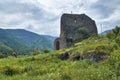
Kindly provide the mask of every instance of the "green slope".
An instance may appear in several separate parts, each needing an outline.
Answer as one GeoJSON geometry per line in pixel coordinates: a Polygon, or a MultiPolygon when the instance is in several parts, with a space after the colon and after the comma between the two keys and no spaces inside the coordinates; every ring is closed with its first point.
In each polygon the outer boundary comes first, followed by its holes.
{"type": "Polygon", "coordinates": [[[105,36],[94,36],[82,41],[82,42],[75,43],[72,47],[60,50],[53,51],[47,54],[41,54],[33,56],[18,56],[17,58],[10,56],[8,58],[4,58],[0,59],[0,79],[3,80],[45,80],[120,80],[120,43],[119,45],[120,39],[120,35],[119,37],[120,31],[120,27],[119,30],[113,30],[112,33],[108,34],[105,36]],[[92,59],[93,57],[94,56],[89,56],[92,58],[87,58],[76,60],[72,59],[75,54],[87,55],[85,54],[91,54],[91,52],[96,52],[93,54],[99,53],[103,53],[107,55],[104,59],[97,62],[92,59]],[[67,60],[61,60],[60,57],[63,54],[67,52],[70,52],[67,60]]]}
{"type": "Polygon", "coordinates": [[[53,44],[55,37],[53,37],[45,35],[39,35],[35,33],[27,31],[22,29],[18,29],[14,30],[7,29],[6,31],[11,33],[15,38],[16,40],[22,43],[35,49],[40,49],[40,50],[44,49],[48,49],[52,50],[53,48],[53,44]]]}
{"type": "Polygon", "coordinates": [[[39,35],[22,29],[0,29],[0,40],[1,46],[0,44],[1,49],[0,47],[0,52],[5,54],[9,53],[7,54],[12,54],[8,52],[12,51],[11,52],[15,51],[19,54],[29,54],[29,52],[33,51],[35,49],[43,50],[46,49],[52,50],[53,48],[53,42],[55,38],[50,36],[44,35],[39,35]],[[4,49],[3,47],[4,45],[4,49]]]}
{"type": "Polygon", "coordinates": [[[100,36],[96,37],[92,37],[81,42],[75,44],[73,47],[60,50],[56,51],[53,51],[49,54],[41,54],[34,56],[22,56],[17,58],[11,57],[6,58],[4,59],[0,59],[1,64],[0,65],[0,79],[3,80],[43,80],[119,80],[120,78],[120,56],[120,46],[117,46],[116,42],[114,40],[110,41],[109,40],[108,38],[100,36]],[[72,57],[75,53],[86,54],[86,52],[90,52],[92,51],[103,52],[107,54],[109,56],[103,60],[99,61],[101,62],[96,62],[92,60],[88,59],[78,60],[73,60],[72,57]],[[64,61],[58,58],[60,55],[69,51],[71,52],[69,59],[64,61]],[[105,47],[100,47],[100,46],[104,46],[105,47]]]}

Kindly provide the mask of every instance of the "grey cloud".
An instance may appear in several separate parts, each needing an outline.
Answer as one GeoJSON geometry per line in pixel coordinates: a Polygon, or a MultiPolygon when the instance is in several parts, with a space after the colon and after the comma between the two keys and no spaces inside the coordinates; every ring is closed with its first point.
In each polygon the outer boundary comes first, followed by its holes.
{"type": "MultiPolygon", "coordinates": [[[[59,16],[57,15],[52,14],[48,12],[43,9],[42,5],[36,5],[29,3],[22,3],[19,1],[13,1],[15,0],[11,1],[7,1],[8,0],[4,1],[0,1],[0,14],[8,15],[9,14],[10,16],[10,13],[12,17],[13,13],[15,15],[22,14],[20,15],[25,18],[20,19],[22,18],[18,16],[19,18],[19,20],[11,20],[11,21],[6,23],[5,21],[3,24],[8,24],[5,26],[19,26],[21,24],[25,23],[27,21],[27,22],[31,21],[31,20],[35,22],[35,21],[40,23],[42,24],[56,21],[57,19],[58,21],[59,16]]],[[[25,24],[25,26],[29,24],[28,22],[27,24],[25,24]]],[[[36,26],[35,23],[34,26],[36,26]]],[[[45,25],[41,26],[44,27],[44,26],[45,25]]],[[[31,25],[31,22],[30,23],[31,25]]]]}
{"type": "Polygon", "coordinates": [[[24,3],[20,3],[19,1],[17,2],[11,2],[7,1],[9,2],[5,2],[1,1],[3,2],[0,1],[0,13],[9,14],[15,14],[19,13],[20,14],[24,14],[22,15],[28,19],[31,19],[43,21],[50,21],[56,19],[53,17],[48,17],[51,16],[56,16],[54,15],[53,15],[47,12],[42,8],[41,9],[42,5],[39,5],[40,7],[37,6],[32,4],[24,3]],[[31,15],[26,15],[27,13],[31,15]]]}
{"type": "Polygon", "coordinates": [[[39,9],[35,8],[34,7],[34,6],[30,4],[25,3],[13,2],[3,2],[5,3],[0,2],[0,8],[1,12],[12,14],[17,13],[24,13],[33,11],[37,11],[39,9]]]}
{"type": "Polygon", "coordinates": [[[120,5],[120,1],[118,0],[98,0],[98,1],[90,6],[90,9],[92,9],[92,11],[99,13],[96,15],[101,15],[101,18],[105,18],[111,16],[112,13],[115,13],[113,12],[117,9],[118,5],[120,7],[119,3],[120,5]]]}
{"type": "MultiPolygon", "coordinates": [[[[104,30],[111,28],[116,25],[119,25],[120,23],[119,24],[120,19],[115,19],[115,20],[111,22],[109,19],[111,19],[111,16],[116,15],[114,14],[119,15],[115,13],[117,12],[120,13],[120,0],[110,0],[112,1],[106,0],[96,0],[98,1],[93,0],[87,1],[89,0],[60,0],[62,1],[56,0],[45,0],[49,3],[48,4],[44,4],[40,3],[45,1],[41,0],[38,0],[39,3],[35,4],[26,0],[26,2],[23,1],[25,0],[1,0],[0,3],[0,15],[3,16],[8,16],[8,20],[7,22],[6,19],[0,19],[0,25],[6,25],[6,23],[8,27],[11,28],[11,26],[15,26],[16,28],[20,28],[20,26],[25,26],[22,28],[39,33],[41,33],[58,36],[59,33],[60,19],[62,12],[64,13],[68,12],[73,11],[73,15],[75,13],[79,14],[80,13],[84,13],[88,15],[94,19],[97,22],[98,28],[100,24],[102,24],[104,28],[104,30]],[[16,15],[18,19],[16,19],[15,20],[14,15],[16,15]],[[106,20],[104,23],[103,19],[106,20]],[[9,18],[9,16],[10,16],[12,17],[9,18]],[[50,1],[51,3],[48,2],[50,1]]],[[[32,1],[34,2],[34,0],[29,0],[32,1]]],[[[113,17],[116,18],[120,18],[118,17],[113,17]]],[[[0,18],[2,18],[1,16],[0,18]]]]}

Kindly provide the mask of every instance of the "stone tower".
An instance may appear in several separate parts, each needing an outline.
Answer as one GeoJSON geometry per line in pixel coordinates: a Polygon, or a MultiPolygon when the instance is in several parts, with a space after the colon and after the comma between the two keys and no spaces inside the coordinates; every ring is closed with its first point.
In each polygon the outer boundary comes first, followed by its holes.
{"type": "Polygon", "coordinates": [[[93,34],[97,35],[98,34],[97,32],[97,28],[94,20],[91,19],[91,18],[84,14],[63,14],[61,18],[61,22],[60,24],[61,28],[60,33],[60,37],[55,40],[54,45],[55,49],[58,50],[64,48],[69,47],[74,43],[83,39],[87,38],[92,34],[93,34]]]}

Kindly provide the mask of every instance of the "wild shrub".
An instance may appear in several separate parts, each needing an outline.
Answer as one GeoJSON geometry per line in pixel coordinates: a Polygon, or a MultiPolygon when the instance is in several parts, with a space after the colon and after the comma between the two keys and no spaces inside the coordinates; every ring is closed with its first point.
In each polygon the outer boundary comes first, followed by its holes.
{"type": "Polygon", "coordinates": [[[30,66],[26,66],[23,70],[23,72],[27,72],[31,70],[32,70],[32,66],[28,65],[30,66]]]}
{"type": "Polygon", "coordinates": [[[0,53],[0,58],[4,58],[6,56],[4,54],[0,53]]]}
{"type": "Polygon", "coordinates": [[[49,53],[50,52],[47,48],[46,50],[45,48],[44,53],[49,53]]]}
{"type": "Polygon", "coordinates": [[[120,36],[120,27],[116,26],[112,31],[115,35],[115,37],[120,36]]]}
{"type": "Polygon", "coordinates": [[[106,36],[111,42],[114,38],[115,40],[115,34],[114,36],[113,32],[108,32],[106,35],[106,36]]]}
{"type": "Polygon", "coordinates": [[[118,36],[115,40],[115,41],[119,47],[120,45],[120,36],[118,36]]]}
{"type": "Polygon", "coordinates": [[[107,45],[100,45],[102,46],[97,46],[95,50],[95,51],[100,52],[107,53],[105,54],[110,54],[113,50],[112,45],[111,47],[107,45]]]}
{"type": "Polygon", "coordinates": [[[12,76],[16,74],[19,74],[20,72],[20,70],[16,68],[13,68],[9,66],[6,66],[4,69],[3,73],[8,76],[12,76]]]}
{"type": "Polygon", "coordinates": [[[111,40],[113,40],[120,36],[120,27],[116,26],[113,30],[112,28],[112,32],[108,32],[106,35],[107,38],[111,40]]]}
{"type": "Polygon", "coordinates": [[[39,50],[35,50],[34,51],[33,50],[31,54],[33,55],[37,55],[41,53],[40,52],[39,50]]]}

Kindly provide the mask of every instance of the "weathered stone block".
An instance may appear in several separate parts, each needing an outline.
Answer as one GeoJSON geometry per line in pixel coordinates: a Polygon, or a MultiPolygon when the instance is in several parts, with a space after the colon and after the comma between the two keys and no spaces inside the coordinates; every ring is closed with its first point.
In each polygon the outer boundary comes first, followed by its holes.
{"type": "Polygon", "coordinates": [[[55,40],[55,49],[57,49],[58,51],[58,46],[60,50],[61,49],[64,48],[69,47],[74,43],[81,40],[89,37],[90,35],[95,34],[95,35],[99,33],[97,33],[97,28],[94,20],[91,19],[91,18],[84,14],[63,14],[61,18],[61,25],[60,38],[55,40]],[[60,43],[59,44],[59,45],[56,44],[60,43]]]}

